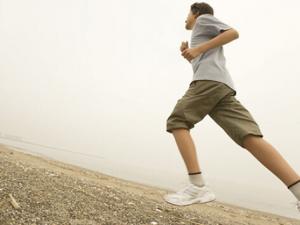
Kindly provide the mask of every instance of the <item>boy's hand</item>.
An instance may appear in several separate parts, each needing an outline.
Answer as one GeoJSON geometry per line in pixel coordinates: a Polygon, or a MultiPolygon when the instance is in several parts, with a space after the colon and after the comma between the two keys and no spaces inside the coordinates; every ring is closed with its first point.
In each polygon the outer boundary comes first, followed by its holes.
{"type": "Polygon", "coordinates": [[[186,42],[182,42],[181,45],[180,50],[182,53],[185,49],[189,48],[187,40],[186,42]]]}
{"type": "Polygon", "coordinates": [[[195,58],[201,54],[203,52],[199,49],[201,48],[194,47],[196,48],[188,48],[184,50],[183,50],[181,55],[185,58],[190,62],[191,62],[191,60],[195,58]]]}

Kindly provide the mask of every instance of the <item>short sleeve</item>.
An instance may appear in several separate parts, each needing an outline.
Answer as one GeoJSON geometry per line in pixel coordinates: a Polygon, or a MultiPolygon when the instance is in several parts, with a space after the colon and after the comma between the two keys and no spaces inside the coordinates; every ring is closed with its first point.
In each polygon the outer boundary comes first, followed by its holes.
{"type": "Polygon", "coordinates": [[[196,23],[197,29],[198,29],[204,33],[210,35],[215,36],[221,33],[221,32],[232,28],[230,25],[226,24],[218,19],[214,16],[209,14],[204,14],[206,15],[202,15],[197,18],[196,23]]]}

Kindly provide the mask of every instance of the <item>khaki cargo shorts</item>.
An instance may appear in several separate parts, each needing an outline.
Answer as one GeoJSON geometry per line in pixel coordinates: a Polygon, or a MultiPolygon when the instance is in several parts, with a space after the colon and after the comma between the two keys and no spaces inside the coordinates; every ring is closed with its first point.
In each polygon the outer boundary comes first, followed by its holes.
{"type": "Polygon", "coordinates": [[[203,119],[208,114],[230,137],[234,141],[239,145],[244,148],[242,144],[243,139],[246,135],[251,134],[263,137],[260,128],[248,110],[235,98],[236,92],[225,84],[217,81],[209,80],[193,80],[190,84],[188,89],[182,97],[177,102],[170,116],[167,118],[166,131],[172,133],[172,129],[181,128],[192,129],[194,125],[203,119]]]}

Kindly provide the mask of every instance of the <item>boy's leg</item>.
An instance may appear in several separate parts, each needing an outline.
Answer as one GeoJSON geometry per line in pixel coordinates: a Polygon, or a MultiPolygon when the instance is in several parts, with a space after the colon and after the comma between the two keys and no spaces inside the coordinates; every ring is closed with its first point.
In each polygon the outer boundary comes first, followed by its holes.
{"type": "Polygon", "coordinates": [[[256,158],[268,169],[282,181],[287,187],[295,182],[300,179],[299,175],[296,173],[286,161],[278,152],[273,146],[263,139],[263,136],[258,125],[248,110],[232,95],[227,95],[219,102],[209,114],[211,117],[237,144],[246,149],[256,158]]]}
{"type": "Polygon", "coordinates": [[[190,184],[189,184],[173,193],[168,193],[163,196],[163,198],[165,201],[174,205],[182,205],[180,206],[188,205],[196,203],[205,203],[213,201],[217,198],[216,197],[213,191],[205,185],[204,179],[203,179],[197,159],[196,149],[188,128],[175,128],[169,131],[174,135],[175,140],[186,165],[186,167],[189,173],[189,178],[190,184]]]}
{"type": "Polygon", "coordinates": [[[174,129],[172,133],[173,134],[178,148],[185,163],[188,173],[196,173],[201,171],[200,168],[197,158],[196,149],[195,145],[192,138],[189,129],[180,128],[178,129],[174,129]]]}
{"type": "Polygon", "coordinates": [[[227,94],[231,91],[222,84],[222,83],[210,80],[196,80],[191,83],[188,89],[182,97],[178,101],[169,117],[167,119],[167,126],[166,128],[167,132],[172,133],[175,139],[178,148],[184,161],[189,174],[194,173],[200,172],[200,167],[198,163],[195,145],[191,136],[190,131],[194,126],[197,123],[203,119],[211,110],[217,103],[217,102],[227,94]]]}
{"type": "Polygon", "coordinates": [[[243,146],[257,159],[267,168],[282,181],[291,192],[298,200],[297,207],[300,212],[300,176],[296,172],[273,146],[265,140],[263,138],[251,135],[247,135],[243,140],[243,146]]]}
{"type": "MultiPolygon", "coordinates": [[[[173,134],[178,148],[183,159],[187,170],[189,179],[191,183],[199,187],[205,186],[205,182],[204,182],[198,161],[196,152],[196,148],[191,135],[190,131],[194,126],[197,123],[202,120],[217,103],[223,97],[230,92],[222,83],[210,80],[196,80],[191,83],[188,89],[182,97],[177,102],[166,122],[166,131],[173,134]]],[[[187,191],[191,193],[195,191],[195,190],[188,189],[187,191]]],[[[210,199],[215,197],[210,194],[210,199]]],[[[195,189],[197,193],[199,190],[195,189]]]]}
{"type": "Polygon", "coordinates": [[[257,159],[268,169],[282,181],[287,187],[297,181],[300,180],[300,176],[296,172],[273,146],[261,137],[251,135],[247,135],[243,142],[243,146],[257,159]]]}

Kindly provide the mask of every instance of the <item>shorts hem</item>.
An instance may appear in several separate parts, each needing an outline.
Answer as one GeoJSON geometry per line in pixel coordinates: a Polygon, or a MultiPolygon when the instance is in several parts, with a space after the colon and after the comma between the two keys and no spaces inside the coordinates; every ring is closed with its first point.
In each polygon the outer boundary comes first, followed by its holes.
{"type": "Polygon", "coordinates": [[[252,135],[257,136],[262,138],[265,136],[261,133],[254,132],[250,132],[248,133],[247,133],[241,136],[241,140],[239,144],[242,148],[246,148],[243,146],[243,142],[246,136],[248,135],[252,135]]]}
{"type": "Polygon", "coordinates": [[[184,129],[182,128],[190,130],[192,127],[188,127],[190,126],[183,124],[181,125],[180,125],[172,127],[168,127],[166,130],[167,132],[172,133],[172,130],[181,128],[184,129]]]}

